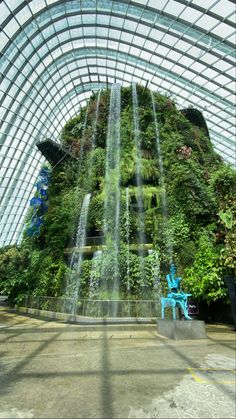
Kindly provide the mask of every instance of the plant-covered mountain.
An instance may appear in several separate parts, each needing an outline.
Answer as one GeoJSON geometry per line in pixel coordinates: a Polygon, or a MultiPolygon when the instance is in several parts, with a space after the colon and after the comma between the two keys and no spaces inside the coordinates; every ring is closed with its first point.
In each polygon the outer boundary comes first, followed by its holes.
{"type": "Polygon", "coordinates": [[[183,277],[186,288],[198,299],[204,299],[208,302],[225,298],[227,294],[223,279],[225,274],[236,275],[236,173],[215,152],[205,129],[193,124],[178,110],[170,97],[166,97],[140,86],[121,88],[115,85],[111,88],[92,95],[86,108],[82,109],[81,113],[66,124],[61,135],[62,145],[71,152],[51,167],[48,207],[39,235],[32,237],[25,235],[21,245],[2,249],[0,256],[0,290],[9,294],[12,300],[19,301],[23,294],[59,296],[66,293],[71,296],[72,289],[76,286],[76,297],[103,298],[155,298],[160,277],[163,284],[169,261],[174,261],[183,277]],[[80,240],[84,230],[84,243],[80,240]],[[85,209],[85,196],[88,204],[85,209]]]}

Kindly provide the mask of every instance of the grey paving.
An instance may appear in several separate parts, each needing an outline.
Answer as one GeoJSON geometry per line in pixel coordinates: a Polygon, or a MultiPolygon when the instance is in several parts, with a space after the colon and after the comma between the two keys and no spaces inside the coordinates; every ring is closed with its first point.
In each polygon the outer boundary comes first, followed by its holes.
{"type": "Polygon", "coordinates": [[[156,325],[112,327],[100,326],[91,328],[74,324],[43,320],[16,314],[2,307],[0,313],[0,418],[235,418],[235,332],[228,326],[207,325],[207,339],[171,341],[157,334],[156,325]]]}

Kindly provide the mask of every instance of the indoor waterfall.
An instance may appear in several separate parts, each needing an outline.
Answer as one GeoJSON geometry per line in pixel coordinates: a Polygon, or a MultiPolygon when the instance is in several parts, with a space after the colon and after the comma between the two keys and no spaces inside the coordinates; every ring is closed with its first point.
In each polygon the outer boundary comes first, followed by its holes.
{"type": "Polygon", "coordinates": [[[168,228],[168,208],[166,190],[164,172],[163,165],[163,161],[161,147],[160,142],[159,127],[158,125],[156,112],[154,98],[152,90],[151,92],[152,106],[153,110],[153,114],[155,125],[156,148],[156,150],[158,161],[160,176],[160,184],[162,191],[162,203],[164,226],[165,242],[167,250],[169,257],[169,263],[171,263],[173,258],[173,254],[172,235],[168,228]]]}
{"type": "Polygon", "coordinates": [[[125,216],[126,222],[125,226],[126,234],[126,239],[127,251],[126,255],[127,271],[127,291],[129,295],[130,289],[130,223],[129,204],[129,187],[126,187],[125,194],[126,192],[126,218],[125,216]]]}
{"type": "Polygon", "coordinates": [[[94,252],[92,259],[92,263],[90,275],[89,290],[89,299],[93,300],[94,299],[99,298],[99,281],[101,274],[101,272],[102,250],[99,250],[94,252]]]}
{"type": "MultiPolygon", "coordinates": [[[[108,289],[104,290],[115,299],[119,298],[119,261],[118,263],[120,232],[119,234],[120,220],[120,119],[121,97],[121,89],[119,84],[113,84],[111,89],[107,138],[106,149],[106,162],[105,185],[104,219],[104,231],[106,250],[103,256],[103,276],[106,280],[108,289]],[[105,257],[109,254],[109,258],[105,257]]],[[[116,308],[114,305],[114,316],[116,313],[116,308]]]]}
{"type": "Polygon", "coordinates": [[[83,126],[82,137],[81,142],[81,146],[79,158],[78,172],[78,176],[80,176],[82,169],[82,164],[84,155],[84,151],[85,133],[87,128],[88,114],[89,106],[87,106],[86,109],[85,114],[85,118],[83,126]]]}
{"type": "Polygon", "coordinates": [[[81,209],[77,232],[75,245],[71,259],[70,266],[70,273],[68,281],[67,291],[69,296],[73,299],[72,314],[76,314],[77,302],[80,292],[80,280],[81,266],[83,259],[83,248],[85,245],[86,236],[87,220],[89,206],[91,194],[89,193],[85,195],[81,209]]]}
{"type": "Polygon", "coordinates": [[[138,216],[138,235],[139,241],[138,245],[140,260],[140,269],[143,280],[145,275],[144,268],[144,245],[146,242],[145,230],[144,219],[143,191],[143,186],[141,174],[141,140],[139,123],[138,106],[138,100],[136,84],[132,82],[132,91],[133,113],[133,118],[135,150],[136,154],[135,165],[135,170],[137,189],[138,216]]]}
{"type": "Polygon", "coordinates": [[[91,150],[92,152],[89,159],[88,172],[88,177],[90,184],[90,188],[91,186],[92,177],[93,171],[93,164],[94,156],[93,151],[95,150],[96,146],[97,127],[98,118],[99,114],[99,109],[101,93],[101,88],[98,93],[98,95],[96,103],[95,117],[93,123],[92,137],[91,144],[91,150]]]}

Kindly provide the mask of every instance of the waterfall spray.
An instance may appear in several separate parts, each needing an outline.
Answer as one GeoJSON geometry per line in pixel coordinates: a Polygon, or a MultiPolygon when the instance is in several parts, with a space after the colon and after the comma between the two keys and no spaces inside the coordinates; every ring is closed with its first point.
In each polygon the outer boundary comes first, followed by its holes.
{"type": "Polygon", "coordinates": [[[98,297],[99,284],[101,273],[102,252],[103,251],[99,250],[94,252],[92,260],[92,265],[90,273],[89,293],[89,299],[93,299],[98,297]]]}
{"type": "Polygon", "coordinates": [[[91,190],[91,184],[93,177],[93,175],[92,177],[94,167],[93,166],[94,156],[93,151],[95,150],[96,146],[97,128],[97,124],[99,112],[100,99],[101,95],[101,88],[98,93],[98,95],[96,104],[95,119],[94,117],[93,128],[92,137],[91,152],[92,152],[89,159],[88,170],[88,176],[90,188],[89,190],[91,190]]]}
{"type": "Polygon", "coordinates": [[[118,260],[120,235],[119,231],[120,223],[120,118],[121,96],[120,85],[116,84],[113,84],[111,90],[109,115],[108,128],[106,151],[106,163],[105,186],[104,220],[104,232],[106,248],[106,253],[104,258],[103,271],[103,275],[112,285],[112,295],[118,298],[119,290],[119,265],[118,260]],[[109,264],[107,262],[109,258],[109,264]]]}
{"type": "Polygon", "coordinates": [[[144,250],[143,246],[146,241],[144,219],[143,190],[143,185],[141,175],[141,140],[139,124],[138,105],[138,99],[136,85],[135,83],[132,83],[132,90],[133,112],[134,138],[136,151],[136,159],[135,163],[136,175],[137,193],[138,209],[138,214],[139,236],[139,248],[140,264],[141,276],[144,281],[144,273],[145,275],[144,266],[144,250]]]}
{"type": "Polygon", "coordinates": [[[160,175],[160,185],[162,189],[162,200],[163,214],[164,224],[166,236],[166,246],[169,257],[169,262],[171,263],[173,258],[173,254],[172,235],[170,231],[168,231],[168,208],[166,192],[165,181],[162,155],[160,142],[159,127],[158,125],[154,98],[153,93],[151,90],[151,95],[153,111],[154,122],[155,124],[156,144],[156,148],[158,160],[160,175]]]}
{"type": "Polygon", "coordinates": [[[82,168],[83,157],[84,155],[84,150],[85,134],[87,126],[88,115],[88,111],[89,107],[87,103],[87,105],[85,115],[81,140],[81,145],[80,150],[79,161],[78,172],[78,176],[80,176],[82,168]]]}
{"type": "Polygon", "coordinates": [[[98,95],[96,105],[95,117],[93,125],[92,143],[92,150],[94,150],[96,146],[96,142],[97,128],[97,124],[99,112],[100,101],[101,93],[101,88],[98,93],[98,95]]]}
{"type": "Polygon", "coordinates": [[[91,194],[90,193],[85,195],[82,206],[78,226],[75,247],[71,258],[70,267],[70,274],[67,287],[68,293],[73,300],[72,314],[76,314],[77,300],[79,296],[80,288],[80,282],[81,266],[83,259],[83,248],[85,245],[86,235],[87,221],[88,211],[91,194]]]}
{"type": "Polygon", "coordinates": [[[130,291],[130,223],[129,204],[129,187],[126,187],[126,221],[125,225],[126,231],[126,236],[127,252],[126,256],[127,270],[127,288],[128,294],[130,291]]]}

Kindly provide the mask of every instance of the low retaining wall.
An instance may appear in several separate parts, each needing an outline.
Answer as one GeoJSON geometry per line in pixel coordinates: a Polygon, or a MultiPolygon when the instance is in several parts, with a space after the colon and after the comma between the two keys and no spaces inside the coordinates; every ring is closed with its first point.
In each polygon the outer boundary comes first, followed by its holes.
{"type": "Polygon", "coordinates": [[[129,317],[119,318],[101,318],[87,317],[69,314],[63,313],[44,310],[37,309],[25,307],[17,307],[15,310],[19,313],[25,314],[29,314],[34,316],[38,316],[50,320],[57,320],[66,322],[71,323],[75,323],[83,325],[98,325],[127,324],[156,324],[156,318],[129,317]]]}
{"type": "Polygon", "coordinates": [[[38,296],[26,295],[22,301],[20,306],[36,309],[59,313],[67,314],[71,317],[71,313],[82,318],[96,318],[94,319],[103,318],[136,318],[147,318],[147,319],[160,317],[161,311],[160,300],[119,300],[111,299],[103,300],[79,299],[76,301],[72,298],[60,297],[38,296]]]}

